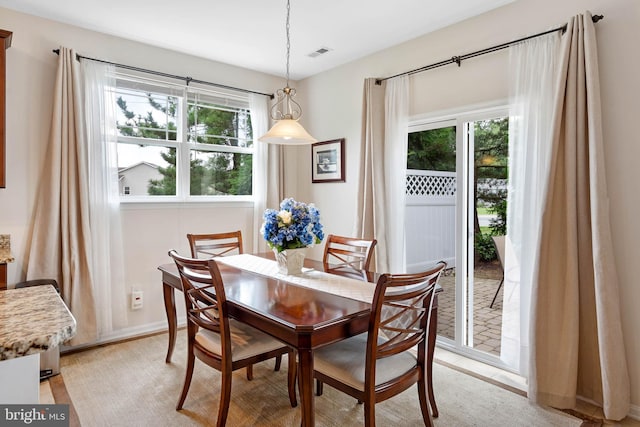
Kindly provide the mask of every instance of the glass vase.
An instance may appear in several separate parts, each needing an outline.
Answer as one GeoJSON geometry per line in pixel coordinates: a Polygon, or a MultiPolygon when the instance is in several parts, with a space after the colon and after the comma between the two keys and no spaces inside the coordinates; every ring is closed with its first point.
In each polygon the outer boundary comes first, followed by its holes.
{"type": "Polygon", "coordinates": [[[306,248],[299,248],[295,249],[287,249],[279,252],[274,248],[274,252],[278,267],[278,271],[280,274],[291,275],[298,275],[302,274],[302,269],[306,253],[306,248]]]}

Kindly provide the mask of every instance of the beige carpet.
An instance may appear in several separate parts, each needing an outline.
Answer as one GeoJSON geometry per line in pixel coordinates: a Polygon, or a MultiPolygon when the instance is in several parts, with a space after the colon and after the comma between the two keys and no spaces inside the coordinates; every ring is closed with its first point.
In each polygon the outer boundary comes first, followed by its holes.
{"type": "MultiPolygon", "coordinates": [[[[184,373],[186,342],[185,332],[180,330],[172,363],[167,365],[164,361],[168,336],[163,334],[62,356],[61,371],[67,390],[83,426],[214,426],[218,408],[219,375],[216,371],[197,361],[193,381],[182,412],[175,411],[175,404],[182,386],[184,373]]],[[[526,398],[496,386],[435,363],[434,368],[434,384],[440,415],[435,421],[436,426],[580,426],[581,420],[560,412],[547,410],[531,405],[526,398]]],[[[273,372],[273,360],[254,366],[254,381],[247,381],[243,369],[233,374],[232,399],[227,426],[300,426],[299,408],[290,408],[286,387],[286,360],[280,372],[273,372]]],[[[324,395],[316,398],[316,426],[363,426],[362,405],[326,385],[324,395]]],[[[400,395],[376,406],[377,426],[422,426],[416,387],[412,387],[400,395]]]]}

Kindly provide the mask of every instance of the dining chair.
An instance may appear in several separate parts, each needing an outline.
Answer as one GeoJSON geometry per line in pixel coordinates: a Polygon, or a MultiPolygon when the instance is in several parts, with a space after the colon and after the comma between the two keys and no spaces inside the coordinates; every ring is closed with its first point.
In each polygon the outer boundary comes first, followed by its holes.
{"type": "Polygon", "coordinates": [[[377,243],[376,239],[368,240],[335,235],[329,235],[326,241],[323,258],[323,262],[325,270],[343,270],[359,272],[364,270],[369,271],[374,249],[377,243]]]}
{"type": "Polygon", "coordinates": [[[492,308],[495,302],[499,292],[503,285],[504,281],[504,265],[505,243],[505,236],[491,236],[492,238],[502,273],[502,277],[497,288],[489,308],[492,308]]]}
{"type": "MultiPolygon", "coordinates": [[[[243,240],[241,230],[217,233],[195,234],[187,234],[187,238],[189,242],[192,257],[197,258],[208,259],[213,257],[243,254],[243,240]]],[[[249,380],[253,379],[253,370],[250,364],[246,369],[246,375],[249,380]]],[[[275,363],[274,371],[279,371],[281,366],[281,357],[277,356],[275,363]]]]}
{"type": "Polygon", "coordinates": [[[266,334],[254,328],[230,318],[228,314],[226,296],[222,277],[214,259],[204,260],[182,257],[174,249],[168,253],[176,263],[182,283],[187,315],[188,348],[185,381],[176,409],[182,409],[192,379],[196,357],[206,364],[221,372],[220,402],[218,411],[217,426],[225,426],[230,400],[233,371],[284,354],[288,354],[288,390],[291,407],[297,406],[295,390],[296,374],[296,362],[293,350],[266,334]]]}
{"type": "MultiPolygon", "coordinates": [[[[360,280],[367,281],[367,273],[369,270],[373,255],[373,251],[377,243],[376,239],[368,240],[336,235],[328,235],[326,240],[323,258],[323,262],[324,270],[331,273],[354,278],[360,280]]],[[[316,394],[321,395],[323,391],[323,382],[316,378],[316,394]]]]}
{"type": "Polygon", "coordinates": [[[202,258],[206,259],[219,256],[238,254],[243,254],[243,244],[241,230],[236,231],[211,234],[187,234],[187,238],[190,244],[191,254],[193,258],[202,258]]]}
{"type": "Polygon", "coordinates": [[[377,282],[372,304],[368,332],[318,349],[314,353],[314,376],[319,380],[363,402],[365,426],[375,426],[375,404],[393,397],[417,383],[419,399],[424,425],[434,426],[427,396],[427,372],[426,361],[427,337],[434,294],[437,281],[447,263],[441,262],[435,267],[422,273],[406,274],[382,274],[377,282]]]}

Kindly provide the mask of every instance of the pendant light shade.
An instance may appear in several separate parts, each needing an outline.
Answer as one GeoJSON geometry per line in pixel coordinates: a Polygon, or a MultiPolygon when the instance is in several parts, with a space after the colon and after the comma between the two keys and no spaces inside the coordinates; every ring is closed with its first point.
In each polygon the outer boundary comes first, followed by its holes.
{"type": "Polygon", "coordinates": [[[296,92],[294,88],[289,87],[289,68],[290,46],[290,0],[287,0],[286,31],[286,84],[285,88],[278,90],[277,93],[278,98],[271,110],[271,118],[276,121],[269,131],[258,139],[266,143],[288,145],[302,145],[314,143],[318,141],[308,133],[298,121],[302,114],[302,108],[294,99],[296,92]]]}
{"type": "Polygon", "coordinates": [[[268,143],[287,145],[301,145],[314,143],[318,141],[310,135],[297,120],[291,119],[281,119],[276,122],[266,134],[259,138],[259,140],[268,143]]]}

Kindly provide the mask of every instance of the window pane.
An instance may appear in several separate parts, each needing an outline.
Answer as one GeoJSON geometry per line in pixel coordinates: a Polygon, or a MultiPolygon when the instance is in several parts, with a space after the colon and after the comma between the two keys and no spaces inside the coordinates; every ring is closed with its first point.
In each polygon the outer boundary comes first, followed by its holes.
{"type": "Polygon", "coordinates": [[[453,126],[408,133],[408,146],[407,169],[416,170],[420,170],[443,171],[452,172],[456,170],[456,128],[453,126]]]}
{"type": "Polygon", "coordinates": [[[194,196],[209,195],[250,195],[252,190],[252,154],[214,152],[191,150],[190,194],[194,196]]]}
{"type": "Polygon", "coordinates": [[[473,228],[473,237],[474,257],[468,261],[474,266],[467,283],[468,304],[473,300],[472,312],[473,328],[472,340],[466,344],[477,350],[501,357],[502,345],[503,303],[504,289],[500,289],[504,284],[504,269],[499,257],[498,248],[504,249],[504,237],[507,231],[506,215],[507,201],[508,153],[509,117],[505,118],[478,120],[468,124],[473,127],[473,131],[468,134],[472,136],[473,156],[470,166],[473,176],[469,183],[474,195],[472,219],[469,229],[473,228]],[[494,238],[498,239],[494,244],[494,238]]]}
{"type": "Polygon", "coordinates": [[[176,152],[175,148],[118,143],[118,163],[120,196],[144,196],[167,195],[176,195],[176,152]],[[124,190],[128,187],[128,193],[124,190]]]}
{"type": "Polygon", "coordinates": [[[237,109],[204,102],[197,98],[194,100],[190,100],[188,107],[188,141],[195,143],[248,147],[252,147],[252,131],[249,111],[246,109],[237,109]]]}
{"type": "Polygon", "coordinates": [[[117,123],[120,135],[156,139],[177,140],[177,134],[176,117],[178,101],[177,97],[138,91],[131,89],[119,88],[116,93],[117,101],[117,123]]]}
{"type": "Polygon", "coordinates": [[[447,262],[448,268],[441,277],[439,282],[443,290],[438,297],[438,312],[437,335],[455,340],[456,271],[456,126],[446,126],[421,131],[409,132],[408,140],[406,190],[407,202],[405,215],[406,227],[405,241],[407,253],[406,257],[407,272],[423,271],[441,260],[447,262]]]}

